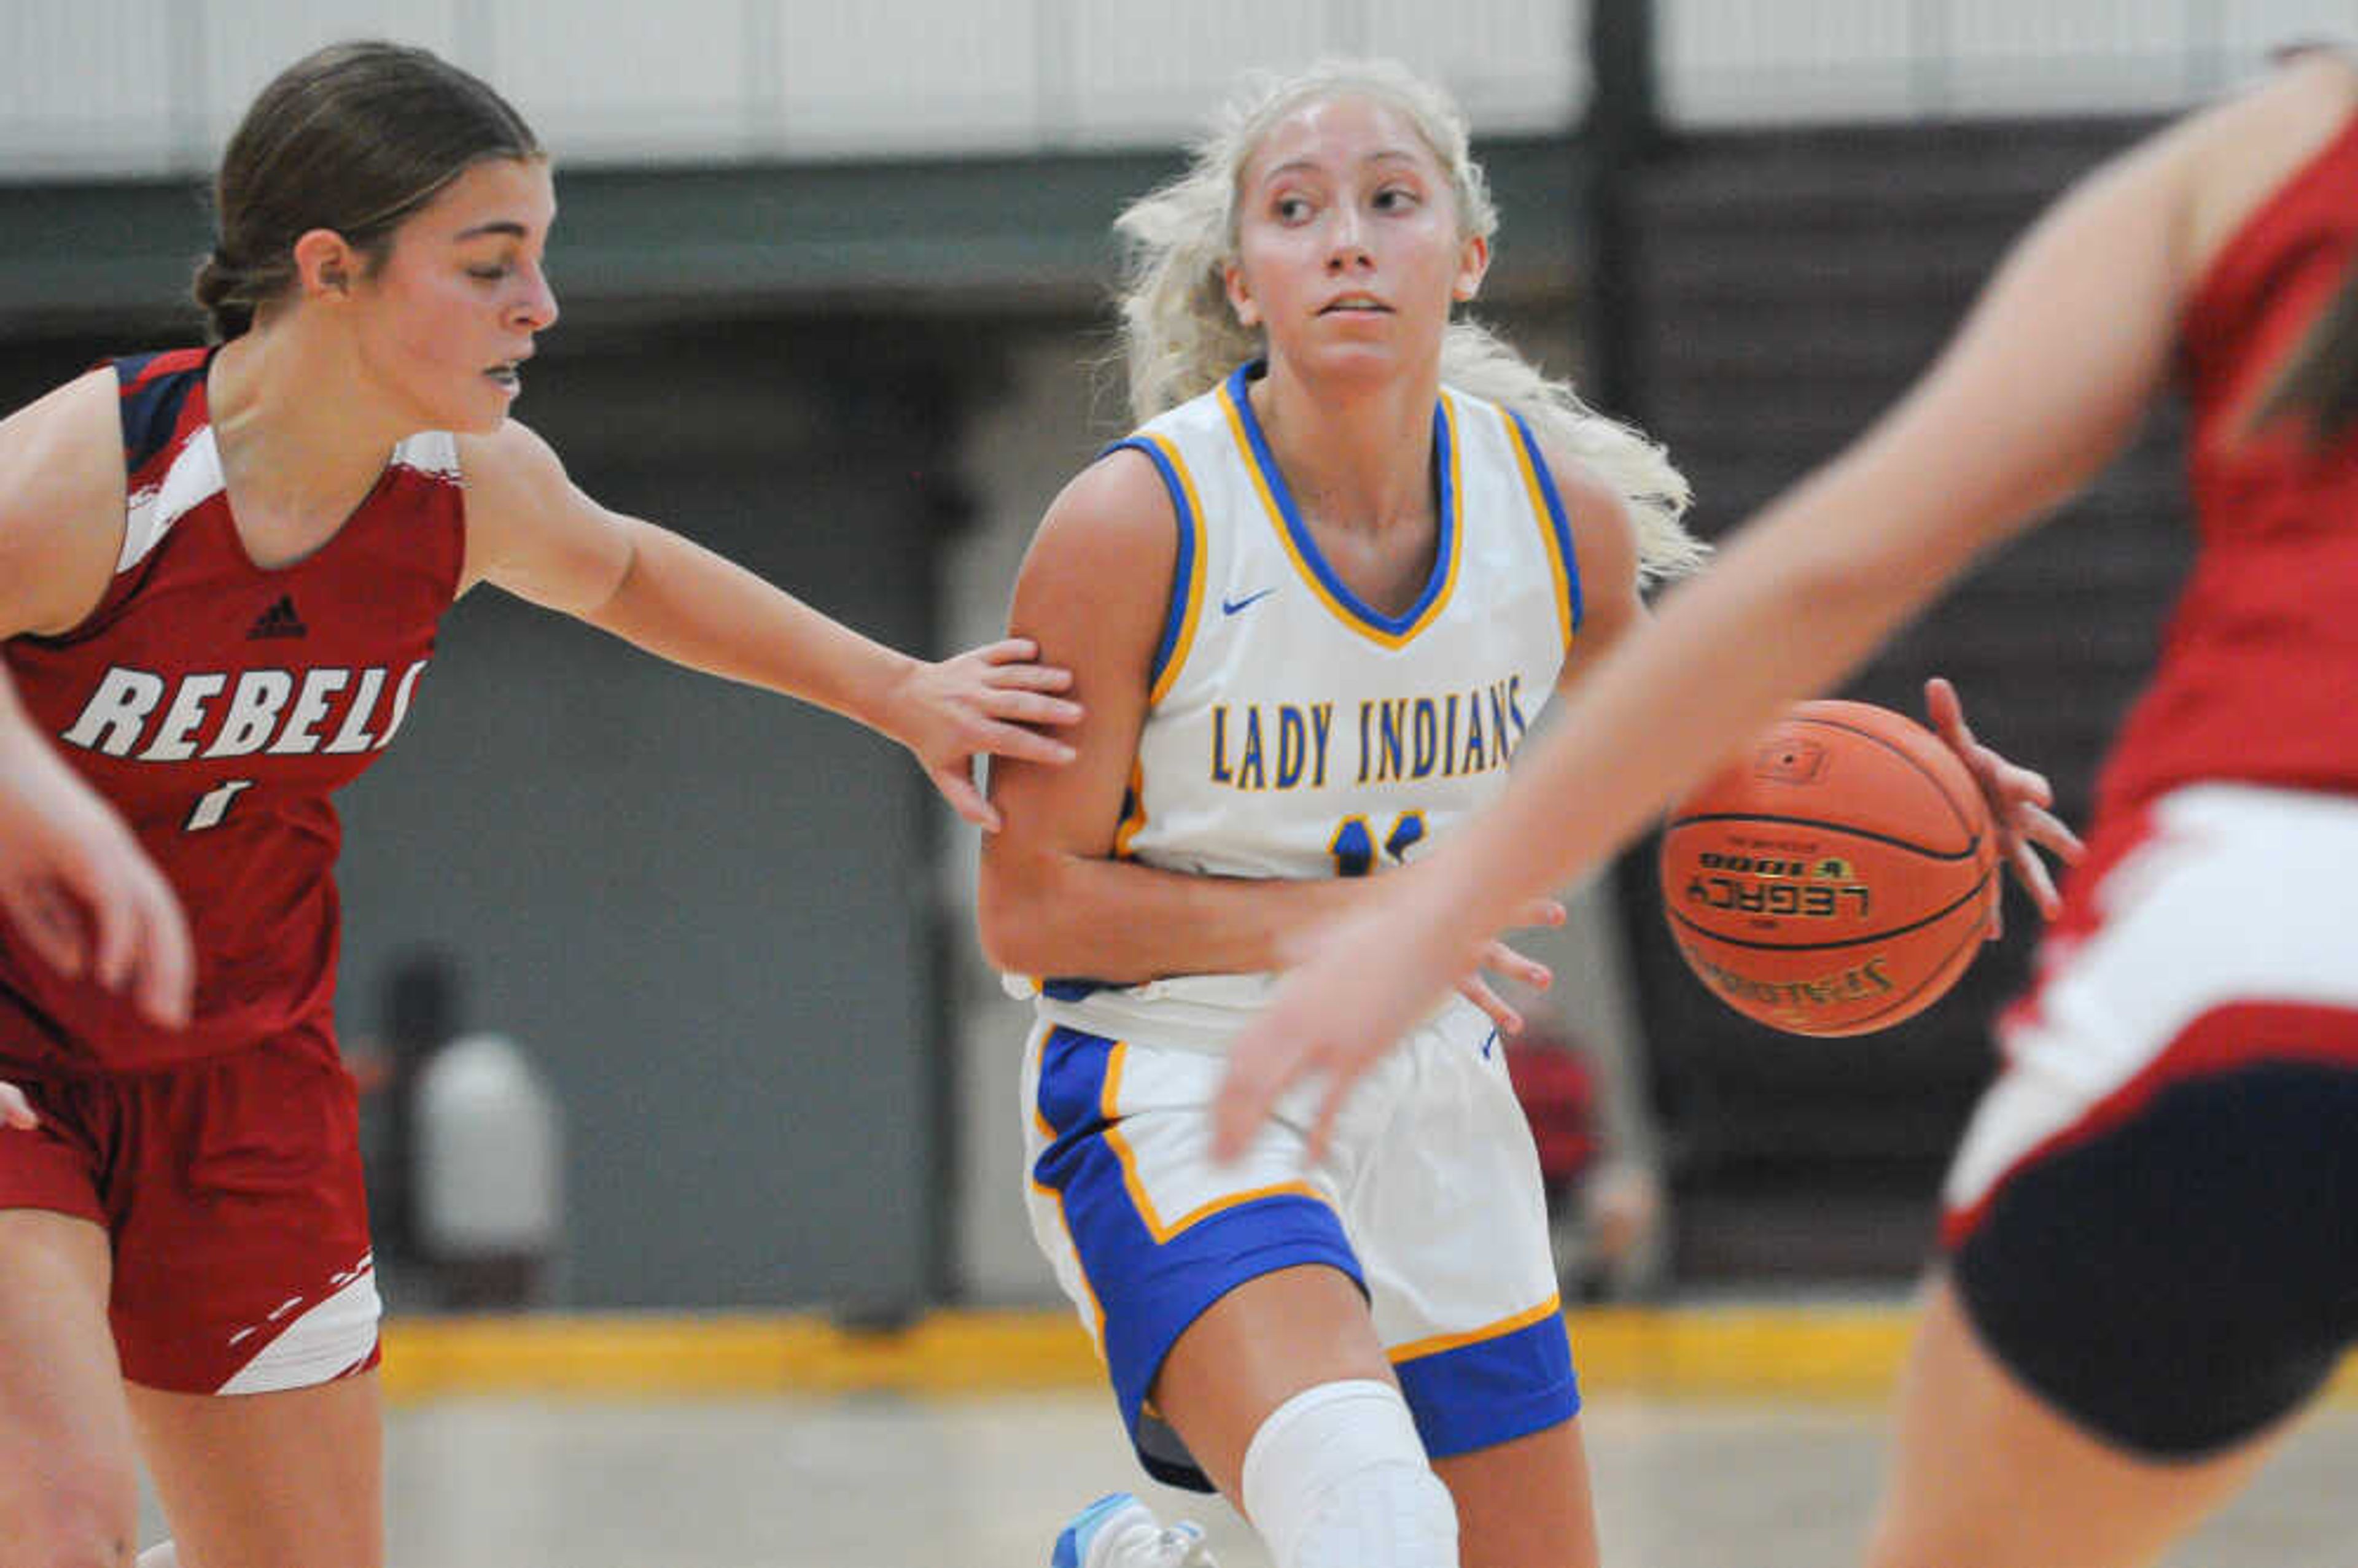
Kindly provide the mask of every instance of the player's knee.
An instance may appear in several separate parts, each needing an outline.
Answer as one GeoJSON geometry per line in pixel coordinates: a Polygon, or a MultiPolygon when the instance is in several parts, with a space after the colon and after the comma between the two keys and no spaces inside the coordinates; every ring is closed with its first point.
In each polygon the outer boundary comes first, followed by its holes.
{"type": "Polygon", "coordinates": [[[1249,1445],[1242,1471],[1243,1505],[1280,1568],[1457,1568],[1457,1520],[1450,1493],[1433,1471],[1401,1395],[1389,1384],[1370,1379],[1322,1384],[1287,1400],[1262,1423],[1249,1445]]]}
{"type": "Polygon", "coordinates": [[[135,1562],[137,1508],[135,1482],[128,1474],[115,1474],[114,1465],[92,1464],[77,1467],[62,1467],[19,1499],[0,1540],[0,1568],[131,1568],[135,1562]]]}

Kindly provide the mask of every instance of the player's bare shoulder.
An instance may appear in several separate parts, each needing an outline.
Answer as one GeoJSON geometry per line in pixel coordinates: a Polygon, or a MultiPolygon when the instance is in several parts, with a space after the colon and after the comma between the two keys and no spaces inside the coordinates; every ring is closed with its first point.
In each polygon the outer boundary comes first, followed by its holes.
{"type": "Polygon", "coordinates": [[[1639,546],[1637,529],[1628,500],[1597,470],[1565,449],[1561,442],[1541,440],[1541,450],[1565,510],[1585,593],[1635,594],[1639,576],[1639,546]]]}
{"type": "Polygon", "coordinates": [[[117,378],[112,368],[101,367],[64,384],[0,421],[0,633],[63,632],[79,623],[102,599],[122,545],[125,524],[125,478],[117,378]]]}
{"type": "Polygon", "coordinates": [[[2190,254],[2199,263],[2206,261],[2271,194],[2349,127],[2358,110],[2358,63],[2340,50],[2319,48],[2296,52],[2253,86],[2188,119],[2155,143],[2155,155],[2178,160],[2187,178],[2190,254]]]}
{"type": "Polygon", "coordinates": [[[466,493],[467,541],[462,589],[501,575],[502,564],[534,553],[530,536],[551,523],[579,497],[556,450],[541,436],[513,418],[491,433],[456,437],[460,467],[466,493]]]}
{"type": "Polygon", "coordinates": [[[1070,480],[1047,509],[1034,540],[1033,556],[1082,569],[1120,568],[1129,572],[1152,571],[1159,566],[1165,579],[1176,554],[1176,516],[1169,494],[1150,459],[1133,448],[1120,448],[1105,454],[1070,480]]]}
{"type": "Polygon", "coordinates": [[[558,485],[569,485],[561,460],[548,442],[523,423],[510,418],[493,431],[480,435],[460,434],[455,438],[462,474],[469,492],[471,517],[478,505],[493,511],[525,503],[558,485]]]}
{"type": "Polygon", "coordinates": [[[1151,460],[1133,449],[1118,449],[1098,459],[1069,481],[1047,508],[1020,569],[1011,615],[1011,631],[1037,638],[1049,657],[1077,669],[1098,663],[1101,667],[1142,675],[1161,632],[1178,557],[1176,511],[1151,460]]]}

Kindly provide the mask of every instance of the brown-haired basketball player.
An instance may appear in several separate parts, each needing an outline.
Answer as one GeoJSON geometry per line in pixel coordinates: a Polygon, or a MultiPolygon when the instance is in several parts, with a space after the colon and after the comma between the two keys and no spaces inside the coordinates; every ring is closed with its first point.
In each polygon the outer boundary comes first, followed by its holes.
{"type": "Polygon", "coordinates": [[[167,1027],[92,979],[53,968],[38,939],[0,933],[0,1077],[26,1104],[0,1131],[0,1563],[126,1564],[136,1519],[135,1433],[175,1531],[181,1568],[367,1568],[382,1560],[377,1316],[352,1098],[333,1037],[338,821],[329,795],[383,752],[417,697],[441,618],[458,594],[488,582],[687,665],[840,710],[904,743],[968,816],[994,820],[964,769],[979,750],[1058,762],[1069,748],[1021,727],[1076,716],[1020,641],[928,665],[875,644],[675,534],[603,508],[575,487],[545,443],[506,416],[537,337],[557,316],[543,265],[555,208],[549,164],[529,129],[489,86],[420,49],[354,43],[308,55],[263,89],[226,150],[218,184],[219,241],[195,282],[219,346],[126,358],[62,386],[0,425],[0,654],[30,724],[133,827],[192,916],[197,965],[185,1027],[167,1027]]]}

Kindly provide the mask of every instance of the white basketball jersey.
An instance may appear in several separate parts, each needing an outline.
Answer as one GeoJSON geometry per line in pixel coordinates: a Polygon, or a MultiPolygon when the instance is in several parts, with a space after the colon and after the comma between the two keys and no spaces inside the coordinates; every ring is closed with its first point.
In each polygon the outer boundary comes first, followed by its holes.
{"type": "MultiPolygon", "coordinates": [[[[1432,574],[1414,603],[1396,617],[1368,608],[1328,566],[1294,505],[1250,406],[1246,366],[1217,388],[1155,418],[1126,441],[1156,463],[1177,513],[1180,548],[1117,853],[1148,864],[1195,874],[1293,879],[1359,874],[1401,862],[1498,793],[1509,761],[1551,693],[1582,611],[1567,516],[1528,427],[1502,407],[1445,387],[1433,417],[1439,536],[1432,574]]],[[[1268,976],[1195,976],[1120,989],[1048,981],[1043,1015],[1092,1033],[1217,1046],[1269,993],[1268,976]]]]}

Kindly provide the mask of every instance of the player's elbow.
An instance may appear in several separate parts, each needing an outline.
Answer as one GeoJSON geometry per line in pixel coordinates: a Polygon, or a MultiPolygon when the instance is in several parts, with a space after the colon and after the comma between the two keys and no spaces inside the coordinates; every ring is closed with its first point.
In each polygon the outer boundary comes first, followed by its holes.
{"type": "Polygon", "coordinates": [[[1049,951],[1055,946],[1048,916],[1054,905],[1044,869],[1036,864],[1018,866],[1006,863],[1015,857],[986,852],[979,872],[976,910],[979,942],[986,960],[998,971],[1014,974],[1041,974],[1054,971],[1049,951]]]}
{"type": "Polygon", "coordinates": [[[1022,923],[1012,915],[1006,901],[994,900],[986,890],[977,901],[978,938],[984,958],[993,969],[1005,973],[1025,973],[1037,972],[1029,967],[1026,947],[1022,933],[1022,923]]]}

